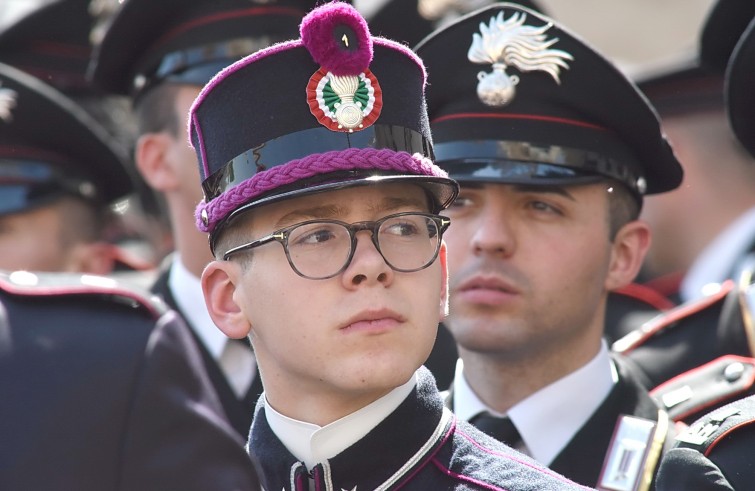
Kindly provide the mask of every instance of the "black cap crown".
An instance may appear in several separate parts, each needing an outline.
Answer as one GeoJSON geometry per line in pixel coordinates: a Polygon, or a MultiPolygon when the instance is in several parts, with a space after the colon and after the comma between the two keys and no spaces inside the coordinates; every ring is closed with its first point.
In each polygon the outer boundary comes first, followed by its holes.
{"type": "Polygon", "coordinates": [[[429,81],[427,95],[437,162],[455,180],[548,184],[568,184],[610,178],[620,181],[638,196],[671,190],[681,184],[682,170],[662,132],[656,113],[636,87],[610,62],[577,37],[542,14],[514,4],[500,3],[472,13],[423,40],[415,50],[427,65],[429,81]]]}
{"type": "Polygon", "coordinates": [[[132,191],[132,183],[124,165],[122,155],[110,144],[105,132],[86,112],[62,94],[39,80],[8,65],[0,64],[0,182],[2,197],[1,213],[13,213],[34,207],[62,194],[72,194],[99,203],[109,203],[125,196],[132,191]]]}

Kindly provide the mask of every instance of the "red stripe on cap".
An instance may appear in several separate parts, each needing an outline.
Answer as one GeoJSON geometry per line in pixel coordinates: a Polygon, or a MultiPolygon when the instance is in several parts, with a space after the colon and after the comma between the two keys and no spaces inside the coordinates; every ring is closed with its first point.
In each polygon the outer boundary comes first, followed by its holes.
{"type": "Polygon", "coordinates": [[[289,7],[254,7],[250,8],[220,12],[215,14],[197,18],[183,24],[178,25],[158,39],[152,46],[157,47],[182,33],[203,25],[207,25],[212,23],[229,19],[267,15],[288,15],[294,17],[302,17],[306,14],[301,10],[289,7]]]}
{"type": "Polygon", "coordinates": [[[460,113],[441,116],[431,121],[431,123],[437,123],[450,120],[459,119],[515,119],[541,121],[584,127],[604,131],[608,131],[604,127],[581,121],[564,118],[549,116],[526,114],[508,114],[486,113],[460,113]]]}

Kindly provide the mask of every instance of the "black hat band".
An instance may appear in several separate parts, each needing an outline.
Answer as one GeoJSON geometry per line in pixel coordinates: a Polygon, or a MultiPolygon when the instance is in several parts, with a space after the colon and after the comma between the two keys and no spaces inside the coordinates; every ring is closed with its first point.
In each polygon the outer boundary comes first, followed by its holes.
{"type": "Polygon", "coordinates": [[[639,171],[612,158],[593,151],[554,145],[537,145],[529,142],[494,140],[461,140],[435,143],[434,148],[437,164],[449,173],[449,177],[461,182],[468,181],[486,181],[551,185],[564,184],[569,181],[578,181],[582,182],[591,177],[598,177],[614,179],[624,184],[633,192],[641,196],[646,192],[645,178],[639,171]]]}
{"type": "Polygon", "coordinates": [[[54,198],[68,194],[88,200],[95,200],[99,197],[96,187],[92,181],[82,176],[74,176],[60,168],[60,166],[41,161],[0,158],[0,215],[22,212],[48,202],[54,198]]]}
{"type": "Polygon", "coordinates": [[[308,129],[285,135],[266,142],[242,153],[229,162],[203,182],[205,198],[208,202],[252,177],[258,173],[314,154],[358,148],[388,149],[413,155],[418,153],[432,160],[433,156],[432,142],[419,132],[402,126],[375,124],[363,130],[351,133],[343,132],[335,132],[323,127],[308,129]]]}

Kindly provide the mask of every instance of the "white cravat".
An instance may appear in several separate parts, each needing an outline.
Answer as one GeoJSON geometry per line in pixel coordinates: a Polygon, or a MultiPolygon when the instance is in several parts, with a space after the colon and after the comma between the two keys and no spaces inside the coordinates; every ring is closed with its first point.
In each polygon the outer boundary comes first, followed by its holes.
{"type": "Polygon", "coordinates": [[[226,343],[219,360],[219,364],[236,396],[240,399],[245,396],[253,380],[256,373],[256,360],[253,352],[249,346],[241,340],[229,339],[226,343]]]}

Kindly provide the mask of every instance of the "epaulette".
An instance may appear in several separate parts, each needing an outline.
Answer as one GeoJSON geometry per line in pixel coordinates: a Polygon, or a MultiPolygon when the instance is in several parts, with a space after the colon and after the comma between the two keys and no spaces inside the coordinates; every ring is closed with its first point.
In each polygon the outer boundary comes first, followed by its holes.
{"type": "Polygon", "coordinates": [[[720,285],[719,291],[696,301],[688,302],[663,313],[646,322],[638,328],[613,343],[611,349],[616,352],[626,355],[643,344],[649,339],[677,326],[680,321],[717,303],[723,301],[736,285],[732,280],[727,280],[720,285]]]}
{"type": "Polygon", "coordinates": [[[600,490],[607,490],[646,491],[650,489],[655,472],[661,457],[670,426],[669,417],[665,411],[659,410],[657,421],[626,415],[619,416],[603,465],[597,487],[600,490]]]}
{"type": "Polygon", "coordinates": [[[45,273],[22,271],[0,272],[0,290],[14,296],[23,297],[68,297],[72,298],[81,297],[91,297],[125,306],[150,317],[157,319],[170,309],[159,297],[131,286],[126,286],[111,278],[103,276],[67,273],[45,273]]]}
{"type": "Polygon", "coordinates": [[[711,412],[694,423],[685,431],[676,436],[677,447],[691,448],[698,451],[707,456],[726,436],[737,430],[755,423],[755,398],[747,397],[736,401],[711,412]]]}
{"type": "Polygon", "coordinates": [[[727,403],[740,398],[752,391],[755,384],[755,359],[732,355],[726,355],[677,376],[663,383],[650,391],[650,395],[659,405],[667,410],[674,421],[682,421],[693,419],[727,403]]]}

